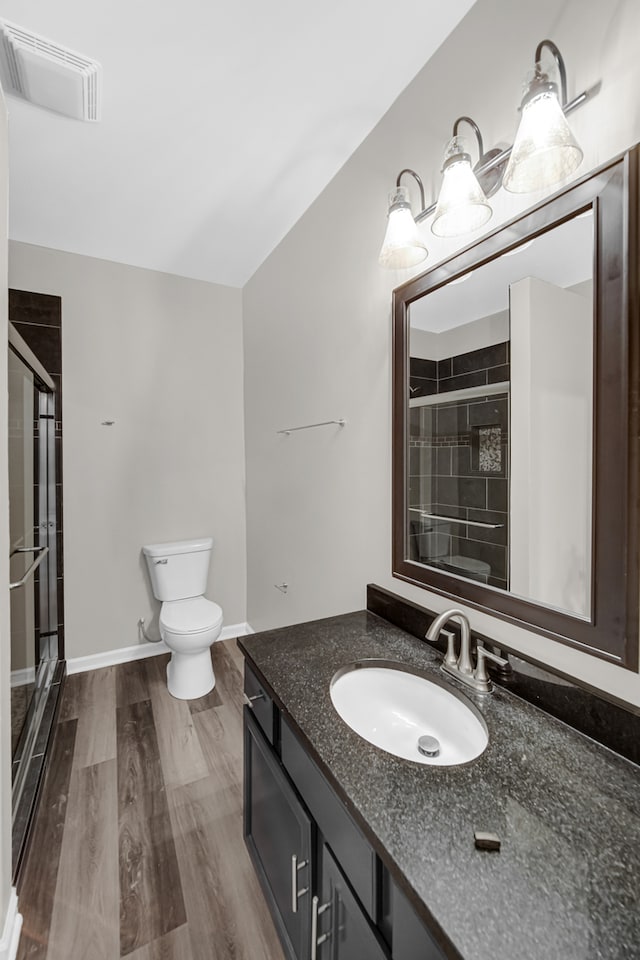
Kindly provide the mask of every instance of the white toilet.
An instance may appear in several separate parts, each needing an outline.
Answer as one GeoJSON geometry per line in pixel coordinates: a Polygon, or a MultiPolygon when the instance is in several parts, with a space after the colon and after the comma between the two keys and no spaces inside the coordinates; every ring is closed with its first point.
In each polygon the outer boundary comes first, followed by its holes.
{"type": "Polygon", "coordinates": [[[491,567],[489,563],[478,559],[461,555],[452,555],[451,550],[452,537],[450,524],[438,523],[436,529],[418,534],[418,542],[420,561],[428,563],[433,562],[456,574],[487,584],[491,573],[491,567]]]}
{"type": "Polygon", "coordinates": [[[223,612],[220,606],[204,597],[207,581],[212,544],[212,538],[197,539],[148,545],[143,547],[154,595],[157,599],[163,601],[159,621],[160,635],[173,653],[167,668],[167,682],[169,693],[176,698],[188,700],[202,697],[213,689],[215,681],[210,652],[211,645],[220,635],[223,622],[223,612]]]}

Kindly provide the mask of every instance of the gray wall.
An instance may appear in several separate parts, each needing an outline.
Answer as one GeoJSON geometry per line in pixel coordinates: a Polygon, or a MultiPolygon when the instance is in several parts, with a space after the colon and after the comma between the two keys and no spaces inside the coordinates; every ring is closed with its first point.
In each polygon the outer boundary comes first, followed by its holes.
{"type": "Polygon", "coordinates": [[[215,542],[207,594],[223,607],[226,624],[246,621],[246,585],[241,294],[239,290],[20,243],[10,243],[10,287],[62,296],[63,411],[65,426],[63,457],[66,619],[66,653],[71,659],[138,643],[137,621],[142,615],[156,631],[159,605],[152,597],[140,552],[142,544],[211,534],[215,542]],[[101,426],[102,420],[115,420],[114,427],[101,426]]]}
{"type": "MultiPolygon", "coordinates": [[[[435,610],[445,609],[448,601],[391,578],[391,290],[411,275],[409,271],[383,272],[376,261],[384,231],[387,194],[401,168],[411,165],[424,177],[427,194],[434,197],[439,181],[443,147],[456,117],[467,113],[479,123],[487,146],[512,141],[518,122],[517,110],[523,78],[532,67],[536,44],[547,36],[555,40],[566,58],[570,97],[601,79],[600,95],[572,116],[572,126],[586,153],[579,176],[640,140],[638,37],[640,33],[640,4],[635,0],[606,4],[596,0],[542,0],[535,4],[508,3],[503,0],[480,0],[243,290],[244,309],[249,622],[258,629],[364,607],[366,582],[374,581],[435,610]],[[284,437],[275,435],[278,428],[344,416],[349,422],[343,429],[329,427],[284,437]],[[285,580],[291,585],[286,597],[272,586],[285,580]]],[[[640,703],[639,676],[477,612],[470,613],[474,627],[635,704],[640,703]]],[[[501,191],[495,198],[491,228],[537,201],[538,195],[517,199],[501,191]]],[[[433,264],[464,244],[436,240],[429,232],[427,242],[433,264]]]]}

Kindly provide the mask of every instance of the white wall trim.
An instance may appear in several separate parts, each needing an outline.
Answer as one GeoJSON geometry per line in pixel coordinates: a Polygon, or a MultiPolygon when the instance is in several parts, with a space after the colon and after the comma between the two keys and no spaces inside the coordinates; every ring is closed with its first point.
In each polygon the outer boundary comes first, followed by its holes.
{"type": "Polygon", "coordinates": [[[23,919],[21,914],[18,911],[18,901],[16,889],[12,887],[6,916],[2,936],[0,940],[0,960],[15,960],[17,954],[18,946],[23,919]]]}
{"type": "Polygon", "coordinates": [[[13,687],[21,686],[34,683],[36,671],[34,666],[13,670],[10,675],[10,686],[13,687]]]}
{"type": "MultiPolygon", "coordinates": [[[[127,647],[115,649],[96,654],[67,659],[67,674],[73,674],[101,668],[171,652],[163,640],[156,642],[146,642],[127,647]]],[[[223,627],[217,642],[253,633],[251,628],[246,622],[223,627]]]]}

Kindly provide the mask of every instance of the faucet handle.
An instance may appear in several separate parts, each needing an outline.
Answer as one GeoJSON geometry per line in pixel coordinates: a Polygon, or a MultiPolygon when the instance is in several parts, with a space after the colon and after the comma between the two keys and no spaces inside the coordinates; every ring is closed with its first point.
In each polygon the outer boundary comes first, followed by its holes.
{"type": "Polygon", "coordinates": [[[477,681],[489,684],[490,682],[486,668],[486,660],[488,659],[504,667],[508,667],[508,661],[502,657],[485,648],[481,640],[477,640],[477,664],[474,676],[477,681]]]}

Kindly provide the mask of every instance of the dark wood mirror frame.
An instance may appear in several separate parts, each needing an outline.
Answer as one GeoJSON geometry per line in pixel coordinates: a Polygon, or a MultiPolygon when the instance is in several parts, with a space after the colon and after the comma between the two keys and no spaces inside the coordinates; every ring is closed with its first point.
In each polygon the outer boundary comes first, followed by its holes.
{"type": "Polygon", "coordinates": [[[393,301],[393,575],[399,578],[633,670],[638,668],[639,573],[638,552],[639,502],[639,452],[640,318],[639,255],[640,145],[447,260],[394,290],[393,301]],[[409,313],[410,304],[466,272],[475,269],[520,244],[590,208],[594,214],[594,424],[591,617],[577,617],[411,560],[407,552],[409,313]]]}

